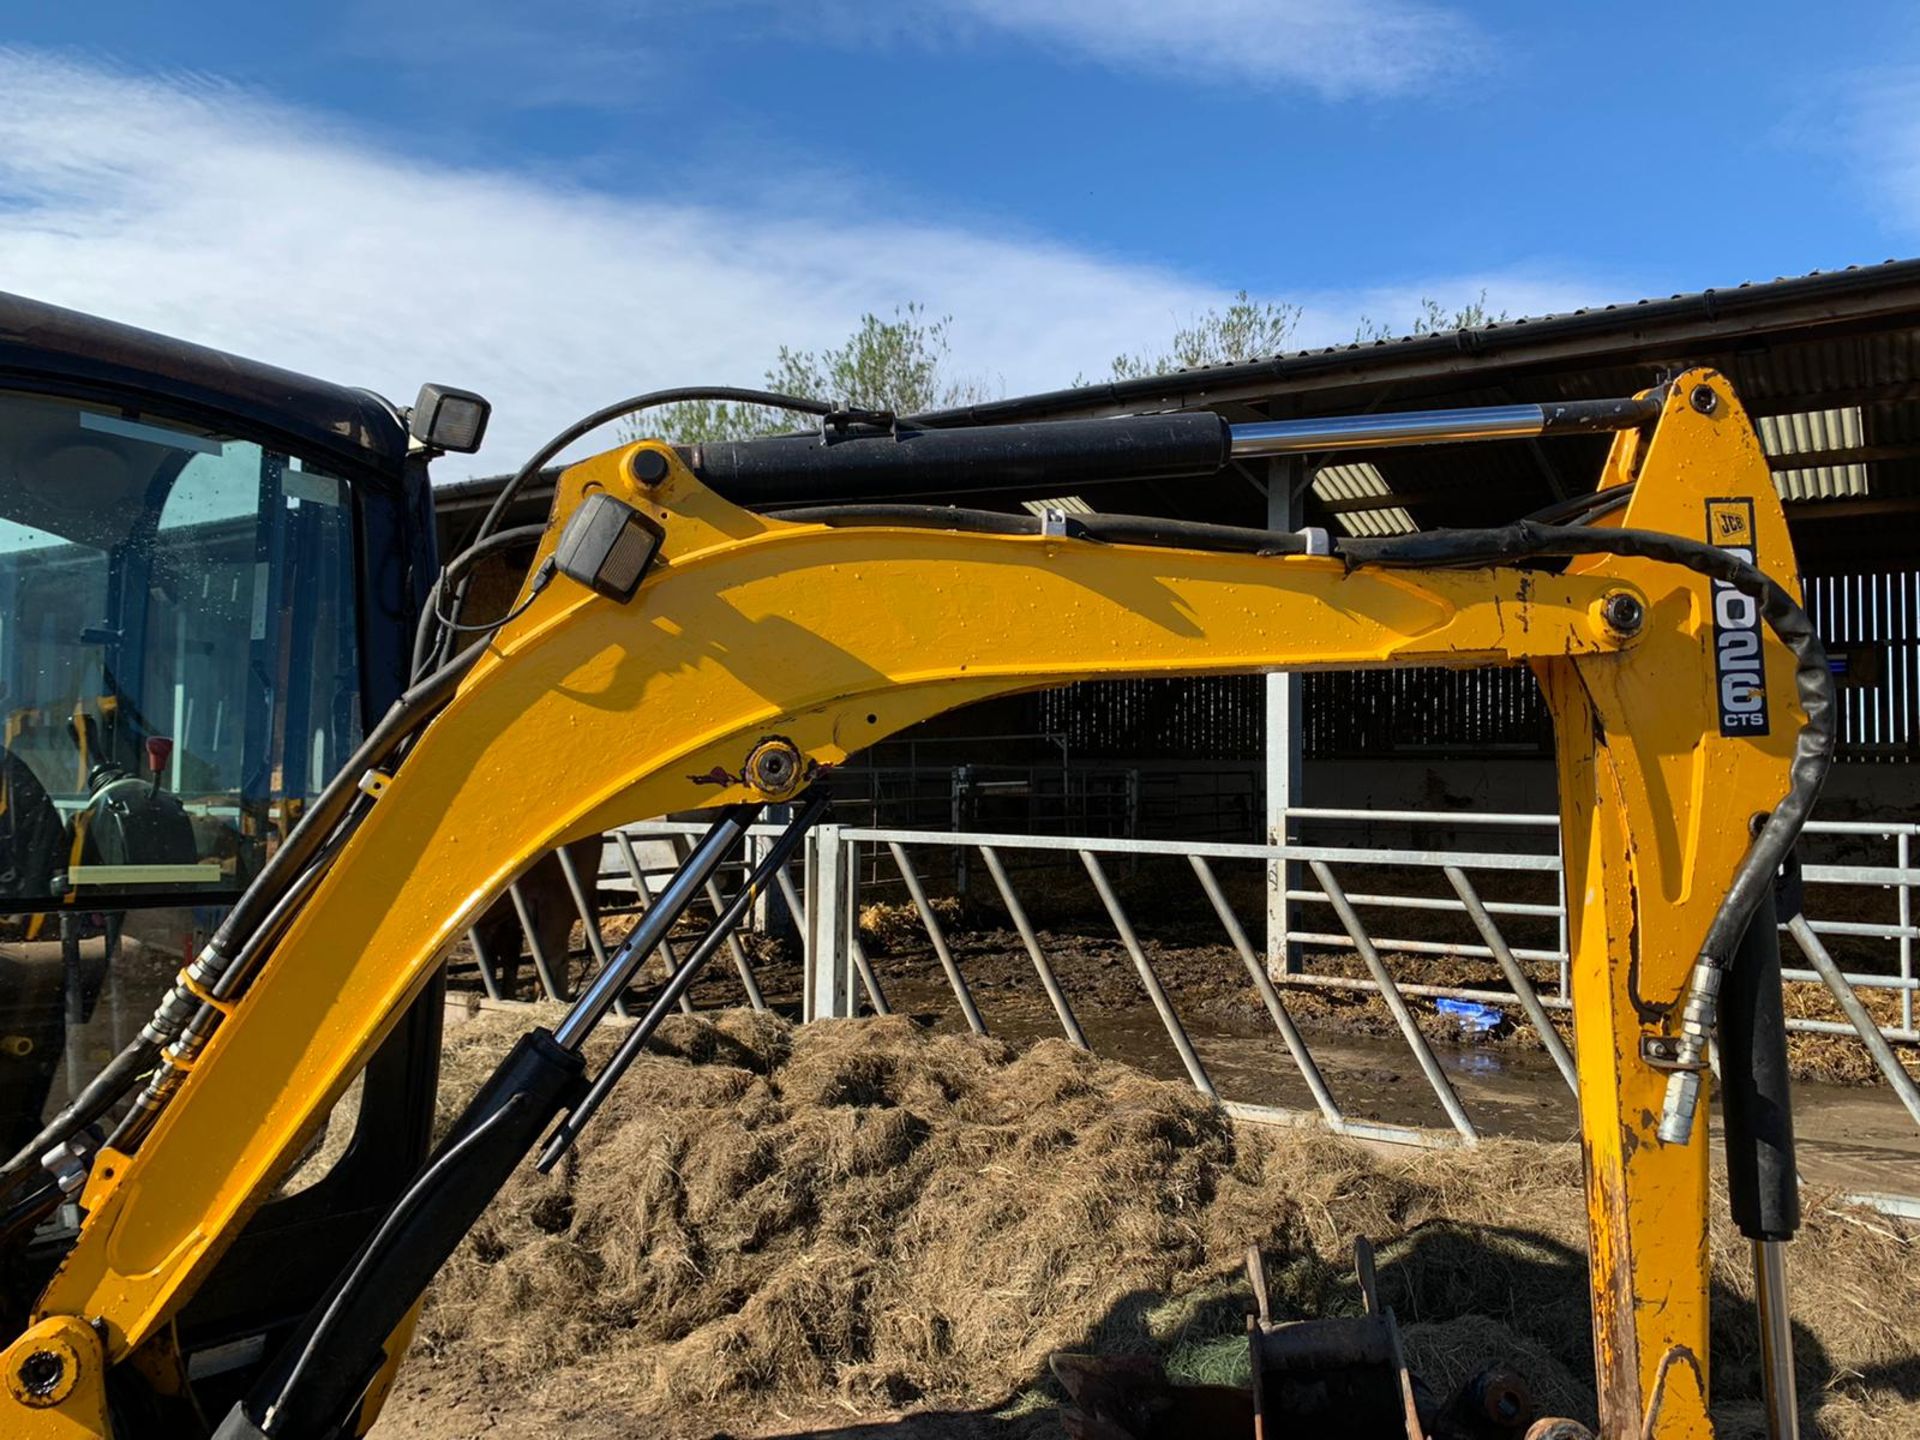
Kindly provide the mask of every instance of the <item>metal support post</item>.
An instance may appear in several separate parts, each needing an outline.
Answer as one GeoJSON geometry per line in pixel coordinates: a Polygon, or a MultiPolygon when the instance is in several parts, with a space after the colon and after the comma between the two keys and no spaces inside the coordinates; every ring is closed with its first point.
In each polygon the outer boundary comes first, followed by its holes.
{"type": "MultiPolygon", "coordinates": [[[[1296,674],[1278,673],[1265,676],[1265,843],[1284,846],[1290,839],[1288,816],[1303,798],[1302,678],[1296,674]]],[[[1300,973],[1299,951],[1286,938],[1292,926],[1288,890],[1295,888],[1295,865],[1283,858],[1267,862],[1266,955],[1269,974],[1300,973]]],[[[1299,529],[1303,523],[1305,493],[1312,477],[1305,461],[1297,455],[1269,462],[1267,481],[1267,522],[1270,529],[1290,531],[1299,529]]]]}
{"type": "Polygon", "coordinates": [[[525,937],[538,979],[547,999],[558,1001],[571,999],[565,988],[567,956],[564,950],[560,958],[560,971],[556,971],[539,935],[535,917],[519,881],[515,880],[507,887],[511,902],[525,937]]]}
{"type": "Polygon", "coordinates": [[[843,840],[840,824],[821,824],[812,829],[807,848],[805,912],[808,920],[803,1007],[803,1021],[851,1017],[854,1012],[850,943],[853,927],[851,900],[852,871],[848,846],[843,840]]]}
{"type": "Polygon", "coordinates": [[[1868,1010],[1803,915],[1795,915],[1787,921],[1788,931],[1827,987],[1903,1105],[1916,1122],[1920,1124],[1920,1088],[1904,1068],[1868,1010]]]}
{"type": "MultiPolygon", "coordinates": [[[[1901,1026],[1910,1033],[1914,1027],[1914,1006],[1912,982],[1914,978],[1912,885],[1903,877],[1898,889],[1898,908],[1900,972],[1904,985],[1901,992],[1901,1026]]],[[[1904,877],[1911,867],[1910,832],[1904,830],[1897,836],[1896,865],[1904,877]]]]}
{"type": "Polygon", "coordinates": [[[888,846],[912,902],[919,916],[969,1027],[974,1034],[984,1036],[988,1031],[917,875],[902,846],[890,841],[888,846]]]}
{"type": "Polygon", "coordinates": [[[1010,918],[1019,934],[1068,1041],[1080,1049],[1089,1049],[1085,1036],[1058,981],[1039,944],[1037,936],[996,851],[991,846],[980,846],[980,851],[1010,918]]]}
{"type": "Polygon", "coordinates": [[[1562,1075],[1570,1091],[1578,1096],[1578,1082],[1575,1062],[1560,1039],[1537,993],[1463,870],[1448,864],[1444,872],[1465,906],[1472,921],[1496,960],[1545,1049],[1562,1075]]]}
{"type": "Polygon", "coordinates": [[[1133,963],[1152,1004],[1163,1024],[1174,1047],[1195,1088],[1210,1099],[1219,1099],[1215,1088],[1148,959],[1096,855],[1092,851],[1081,850],[1080,857],[1133,963]]]}
{"type": "MultiPolygon", "coordinates": [[[[776,939],[794,934],[799,922],[789,906],[785,893],[786,885],[777,885],[768,888],[759,895],[749,919],[750,928],[765,936],[776,939]]],[[[767,835],[756,835],[748,837],[749,862],[756,865],[771,851],[775,838],[767,835]]],[[[790,821],[794,813],[792,805],[780,804],[767,807],[763,823],[770,825],[784,825],[790,821]]]]}

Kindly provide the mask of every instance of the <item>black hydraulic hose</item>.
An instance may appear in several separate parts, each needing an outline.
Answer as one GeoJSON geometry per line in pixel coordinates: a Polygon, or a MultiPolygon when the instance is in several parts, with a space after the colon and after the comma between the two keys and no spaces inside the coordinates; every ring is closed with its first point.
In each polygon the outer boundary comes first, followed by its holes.
{"type": "Polygon", "coordinates": [[[22,1179],[39,1173],[39,1160],[45,1153],[100,1119],[160,1058],[166,1039],[150,1038],[145,1030],[111,1059],[75,1097],[29,1141],[0,1166],[0,1196],[10,1193],[22,1179]]]}
{"type": "MultiPolygon", "coordinates": [[[[512,503],[522,489],[569,446],[602,425],[658,406],[695,401],[726,401],[819,416],[834,415],[836,407],[829,402],[759,389],[722,386],[684,386],[645,392],[614,403],[580,418],[540,447],[502,486],[482,519],[468,550],[484,544],[494,535],[512,503]]],[[[452,633],[444,631],[431,655],[437,660],[445,657],[452,633]]],[[[457,615],[464,604],[471,577],[466,578],[455,595],[454,611],[457,615]]]]}
{"type": "Polygon", "coordinates": [[[473,543],[477,544],[493,534],[519,491],[566,448],[600,426],[647,409],[690,401],[715,400],[751,404],[768,408],[822,416],[832,414],[836,407],[828,402],[758,389],[721,386],[688,386],[647,392],[614,403],[577,420],[536,451],[502,487],[480,524],[473,543]]]}
{"type": "Polygon", "coordinates": [[[1733,586],[1757,602],[1762,619],[1794,656],[1796,690],[1806,718],[1797,737],[1788,790],[1751,843],[1701,945],[1702,959],[1722,968],[1732,956],[1757,901],[1768,889],[1815,805],[1833,761],[1836,699],[1826,655],[1807,613],[1786,590],[1751,563],[1720,547],[1661,532],[1620,528],[1542,525],[1526,520],[1494,529],[1445,531],[1387,539],[1347,539],[1337,549],[1350,565],[1409,567],[1507,563],[1536,557],[1612,553],[1680,565],[1733,586]]]}
{"type": "Polygon", "coordinates": [[[1042,533],[1042,519],[1027,513],[1008,513],[953,506],[877,503],[837,505],[767,511],[768,518],[799,524],[817,523],[836,528],[880,527],[893,526],[1004,535],[1036,535],[1042,533]]]}
{"type": "MultiPolygon", "coordinates": [[[[1307,553],[1311,546],[1308,534],[1165,518],[1101,513],[1064,515],[1058,533],[1064,537],[1134,545],[1273,555],[1307,553]]],[[[817,523],[835,527],[893,526],[938,529],[1005,535],[1038,535],[1047,533],[1046,521],[1040,516],[959,507],[877,503],[808,507],[767,512],[770,518],[795,523],[817,523]]]]}
{"type": "Polygon", "coordinates": [[[1303,554],[1312,551],[1315,535],[1324,539],[1324,532],[1305,531],[1291,532],[1153,517],[1096,514],[1079,518],[1086,537],[1104,542],[1267,555],[1303,554]]]}
{"type": "MultiPolygon", "coordinates": [[[[251,936],[270,918],[284,895],[313,861],[360,794],[360,776],[390,758],[399,745],[442,708],[486,647],[479,643],[403,693],[323,790],[225,918],[189,969],[198,985],[214,988],[251,936]]],[[[139,1078],[160,1062],[165,1047],[178,1038],[204,1007],[185,984],[176,982],[137,1037],[108,1063],[81,1092],[0,1168],[0,1195],[36,1169],[41,1155],[101,1118],[139,1078]]]]}
{"type": "Polygon", "coordinates": [[[1628,504],[1635,493],[1636,483],[1630,482],[1559,501],[1527,515],[1525,519],[1540,525],[1585,525],[1628,504]]]}
{"type": "Polygon", "coordinates": [[[441,607],[448,585],[461,578],[479,561],[487,556],[523,543],[536,543],[545,532],[544,525],[528,525],[505,530],[474,543],[453,557],[441,571],[434,584],[416,626],[410,675],[417,679],[425,669],[429,651],[439,638],[439,626],[445,622],[441,607]]]}

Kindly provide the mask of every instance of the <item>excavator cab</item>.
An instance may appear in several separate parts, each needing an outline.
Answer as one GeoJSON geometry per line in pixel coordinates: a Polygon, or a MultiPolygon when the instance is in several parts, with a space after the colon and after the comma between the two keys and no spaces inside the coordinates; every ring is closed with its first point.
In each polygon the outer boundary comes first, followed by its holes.
{"type": "MultiPolygon", "coordinates": [[[[367,391],[347,389],[17,297],[0,294],[0,1137],[9,1151],[25,1142],[136,1034],[184,960],[191,957],[403,685],[420,592],[437,568],[427,469],[444,450],[477,448],[486,407],[469,393],[429,385],[414,417],[367,391]]],[[[247,1238],[278,1283],[209,1293],[179,1330],[201,1374],[244,1368],[280,1315],[300,1313],[363,1237],[367,1221],[422,1154],[437,1041],[437,1000],[424,1000],[367,1072],[380,1102],[366,1104],[349,1152],[326,1174],[258,1214],[247,1238]]],[[[11,1319],[44,1279],[29,1259],[28,1274],[6,1276],[4,1306],[11,1319]]],[[[62,1227],[57,1218],[27,1254],[53,1250],[62,1227]]]]}

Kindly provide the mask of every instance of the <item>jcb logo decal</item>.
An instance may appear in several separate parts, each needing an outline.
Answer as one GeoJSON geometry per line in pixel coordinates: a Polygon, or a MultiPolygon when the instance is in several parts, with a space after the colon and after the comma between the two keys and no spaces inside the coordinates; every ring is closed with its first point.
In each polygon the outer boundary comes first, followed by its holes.
{"type": "MultiPolygon", "coordinates": [[[[1723,737],[1768,735],[1769,723],[1762,656],[1759,609],[1755,600],[1724,581],[1712,581],[1713,627],[1720,733],[1723,737]]],[[[1754,505],[1750,499],[1717,499],[1707,501],[1707,530],[1709,542],[1751,563],[1756,559],[1754,505]]]]}

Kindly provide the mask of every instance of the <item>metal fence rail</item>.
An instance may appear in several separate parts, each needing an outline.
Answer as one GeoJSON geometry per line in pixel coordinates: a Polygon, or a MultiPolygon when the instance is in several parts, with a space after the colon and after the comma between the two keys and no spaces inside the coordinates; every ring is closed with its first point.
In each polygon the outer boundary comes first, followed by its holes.
{"type": "MultiPolygon", "coordinates": [[[[1152,1007],[1193,1086],[1245,1118],[1293,1124],[1304,1116],[1277,1107],[1244,1103],[1220,1095],[1106,872],[1101,856],[1179,858],[1190,866],[1324,1123],[1342,1134],[1414,1144],[1474,1143],[1481,1133],[1406,1004],[1405,995],[1430,993],[1435,987],[1397,985],[1331,868],[1360,856],[1399,856],[1418,852],[1362,851],[1340,846],[1275,846],[1221,842],[1182,843],[1105,838],[954,834],[941,832],[846,828],[835,831],[830,841],[848,852],[838,867],[850,882],[849,917],[857,913],[858,846],[875,846],[889,850],[904,878],[915,875],[910,852],[968,847],[978,851],[1001,889],[1028,951],[1050,992],[1060,989],[1004,865],[1004,851],[1069,853],[1081,862],[1152,1007]],[[1210,861],[1305,862],[1326,888],[1313,893],[1341,908],[1348,939],[1369,960],[1370,980],[1339,982],[1379,989],[1394,1017],[1400,1034],[1452,1128],[1447,1132],[1350,1116],[1340,1105],[1273,978],[1269,976],[1217,879],[1210,861]]],[[[967,986],[918,878],[903,887],[936,949],[958,1001],[967,986]]],[[[1456,867],[1523,872],[1551,870],[1554,858],[1489,852],[1449,856],[1456,867]]],[[[817,943],[806,959],[820,991],[851,994],[850,986],[829,984],[822,973],[849,962],[817,943]]],[[[1518,967],[1518,994],[1484,993],[1545,1017],[1545,1003],[1518,967]]],[[[970,998],[962,1006],[971,1027],[984,1034],[985,1026],[970,998]]],[[[1085,1036],[1062,1015],[1063,1034],[1074,1043],[1085,1043],[1085,1036]]]]}
{"type": "MultiPolygon", "coordinates": [[[[951,876],[955,851],[968,851],[989,876],[1065,1039],[1088,1048],[1089,1037],[1020,893],[1014,856],[1079,864],[1190,1084],[1241,1116],[1284,1124],[1312,1118],[1344,1134],[1427,1145],[1474,1143],[1485,1128],[1421,1030],[1409,998],[1464,999],[1504,1008],[1533,1030],[1565,1085],[1578,1089],[1573,1059],[1554,1028],[1553,1014],[1568,1008],[1566,914],[1554,816],[1323,810],[1293,812],[1294,826],[1360,822],[1506,834],[1510,848],[1441,848],[1289,842],[1277,845],[992,834],[820,825],[809,841],[803,874],[780,873],[778,890],[803,943],[802,1014],[807,1020],[891,1009],[859,938],[861,892],[884,886],[913,907],[961,1021],[977,1035],[989,1027],[927,889],[926,876],[951,876]],[[1114,859],[1174,861],[1190,872],[1314,1106],[1304,1113],[1223,1097],[1107,870],[1114,859]],[[1377,994],[1447,1123],[1445,1130],[1349,1115],[1286,1002],[1288,990],[1318,987],[1377,994]],[[1292,878],[1283,887],[1286,939],[1296,946],[1358,955],[1364,975],[1315,972],[1313,955],[1291,973],[1272,974],[1219,880],[1219,862],[1251,862],[1292,878]],[[1482,957],[1495,965],[1505,986],[1414,983],[1395,975],[1385,958],[1391,954],[1482,957]],[[1387,935],[1374,917],[1456,915],[1471,941],[1387,935]],[[1517,923],[1555,932],[1558,942],[1515,946],[1502,928],[1517,923]],[[1290,922],[1310,904],[1330,911],[1339,929],[1315,929],[1290,922]],[[1552,901],[1503,897],[1497,887],[1514,881],[1554,892],[1552,901]],[[1386,883],[1393,876],[1430,878],[1430,885],[1386,883]],[[1530,967],[1551,966],[1551,982],[1537,983],[1530,967]]],[[[1920,1092],[1893,1047],[1915,1042],[1912,890],[1920,876],[1911,863],[1915,824],[1824,821],[1808,831],[1890,849],[1890,864],[1808,864],[1809,911],[1783,927],[1808,965],[1785,971],[1788,978],[1826,988],[1844,1019],[1789,1021],[1797,1029],[1856,1037],[1909,1115],[1920,1126],[1920,1092]],[[1821,888],[1869,886],[1891,892],[1895,920],[1821,919],[1821,888]],[[1885,974],[1845,969],[1828,950],[1828,935],[1884,946],[1885,974]],[[1861,995],[1874,988],[1899,994],[1898,1023],[1876,1020],[1861,995]]],[[[609,835],[597,876],[561,866],[586,934],[580,964],[589,972],[606,964],[594,896],[629,893],[640,910],[652,902],[655,876],[672,868],[663,854],[650,866],[643,851],[666,842],[677,856],[699,825],[656,821],[609,835]]],[[[531,924],[527,927],[539,988],[558,999],[569,983],[571,956],[542,956],[531,924]]],[[[732,954],[748,1004],[766,1008],[748,949],[736,943],[732,954]]],[[[776,832],[777,825],[753,830],[734,873],[776,832]]],[[[728,901],[718,878],[708,893],[717,910],[728,901]]],[[[660,960],[670,974],[679,957],[667,946],[660,960]]],[[[494,992],[481,954],[481,980],[494,992]]]]}
{"type": "MultiPolygon", "coordinates": [[[[1879,1027],[1888,1040],[1920,1043],[1915,1021],[1916,980],[1914,890],[1920,876],[1913,863],[1914,837],[1920,835],[1920,824],[1901,822],[1812,821],[1804,833],[1811,840],[1843,838],[1877,844],[1890,852],[1884,864],[1813,863],[1803,867],[1808,927],[1813,934],[1881,942],[1888,963],[1885,971],[1848,970],[1843,977],[1852,988],[1896,992],[1899,1004],[1899,1023],[1879,1027]],[[1885,922],[1823,917],[1824,892],[1840,886],[1889,891],[1895,918],[1885,922]]],[[[1512,958],[1555,963],[1560,977],[1550,1004],[1563,1009],[1569,1001],[1566,902],[1555,815],[1485,812],[1388,811],[1306,807],[1288,810],[1288,834],[1336,825],[1427,827],[1527,834],[1537,840],[1536,852],[1508,857],[1519,863],[1491,868],[1537,871],[1555,876],[1555,897],[1551,904],[1510,901],[1485,903],[1489,914],[1554,920],[1558,937],[1554,947],[1512,947],[1512,958]]],[[[1341,846],[1342,853],[1354,863],[1416,871],[1478,865],[1487,858],[1444,848],[1341,846]]],[[[1297,927],[1292,921],[1298,906],[1326,903],[1324,891],[1287,884],[1284,933],[1289,945],[1339,950],[1351,947],[1346,934],[1297,927]]],[[[1463,896],[1439,897],[1403,892],[1349,896],[1362,909],[1451,912],[1472,917],[1463,896]]],[[[1480,944],[1374,934],[1374,943],[1384,951],[1498,958],[1483,931],[1480,944]]],[[[1855,1028],[1848,1022],[1794,1018],[1788,1027],[1808,1033],[1852,1034],[1855,1028]]],[[[1275,853],[1276,860],[1310,859],[1325,848],[1287,845],[1275,853]]],[[[1788,967],[1784,978],[1812,984],[1828,984],[1819,969],[1788,967]]],[[[1459,991],[1459,997],[1494,1003],[1499,991],[1459,991]]],[[[1308,972],[1289,977],[1301,983],[1322,983],[1339,977],[1317,977],[1308,972]]]]}
{"type": "MultiPolygon", "coordinates": [[[[1406,997],[1469,999],[1516,1010],[1540,1037],[1541,1045],[1570,1090],[1578,1087],[1573,1058],[1553,1028],[1552,1011],[1565,1009],[1565,905],[1485,900],[1471,876],[1532,875],[1561,877],[1558,854],[1301,844],[1176,843],[1105,838],[980,835],[845,828],[833,840],[848,852],[840,867],[850,886],[849,919],[857,912],[858,848],[882,847],[890,854],[971,1028],[983,1033],[984,1023],[912,862],[913,852],[973,848],[986,862],[1069,1041],[1085,1043],[1004,862],[1008,851],[1068,853],[1079,859],[1189,1079],[1201,1092],[1219,1099],[1217,1089],[1102,864],[1102,857],[1156,857],[1188,861],[1233,950],[1252,977],[1280,1039],[1323,1119],[1340,1131],[1406,1138],[1409,1128],[1351,1119],[1341,1110],[1282,996],[1287,987],[1328,987],[1377,993],[1459,1142],[1473,1143],[1481,1129],[1422,1033],[1406,997]],[[1366,977],[1301,973],[1269,976],[1217,879],[1210,863],[1223,859],[1302,867],[1315,883],[1287,887],[1291,900],[1329,906],[1342,931],[1288,930],[1289,939],[1349,949],[1365,963],[1366,977]],[[1382,956],[1391,952],[1485,956],[1499,967],[1507,989],[1409,983],[1396,979],[1382,956]],[[1362,907],[1423,912],[1448,909],[1462,915],[1478,933],[1478,944],[1377,936],[1360,914],[1362,907]],[[1445,880],[1450,895],[1350,893],[1337,872],[1359,866],[1432,870],[1445,880]],[[1554,921],[1562,938],[1558,949],[1511,946],[1500,928],[1501,915],[1554,921]],[[1521,961],[1552,962],[1560,978],[1560,993],[1541,993],[1521,961]]],[[[1919,1039],[1905,1020],[1912,1010],[1911,888],[1920,877],[1907,862],[1914,825],[1828,822],[1814,833],[1882,839],[1895,847],[1894,864],[1806,866],[1808,885],[1871,884],[1898,891],[1898,922],[1824,921],[1800,915],[1784,926],[1811,967],[1786,970],[1789,978],[1825,987],[1846,1019],[1790,1021],[1798,1030],[1856,1035],[1916,1125],[1920,1123],[1920,1092],[1892,1048],[1919,1039]],[[1892,942],[1896,974],[1851,973],[1835,963],[1820,936],[1828,932],[1892,942]],[[1858,994],[1865,987],[1893,989],[1902,997],[1902,1025],[1877,1024],[1858,994]]],[[[1540,829],[1542,817],[1437,815],[1429,812],[1332,812],[1332,817],[1424,823],[1485,822],[1496,827],[1540,829]]],[[[815,973],[837,963],[817,939],[807,964],[815,973]]],[[[1234,1104],[1235,1111],[1257,1114],[1263,1107],[1234,1104]]],[[[1422,1131],[1419,1143],[1435,1143],[1435,1132],[1422,1131]]]]}

